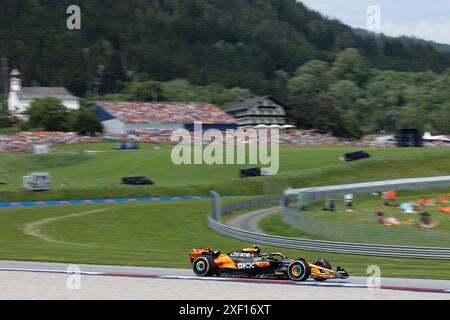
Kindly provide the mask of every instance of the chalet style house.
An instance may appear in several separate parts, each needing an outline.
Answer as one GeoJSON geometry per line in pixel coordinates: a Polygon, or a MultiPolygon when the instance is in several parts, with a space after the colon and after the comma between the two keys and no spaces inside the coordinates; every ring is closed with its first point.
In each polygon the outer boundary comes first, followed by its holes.
{"type": "Polygon", "coordinates": [[[285,105],[270,96],[265,96],[263,97],[256,97],[248,99],[242,99],[233,104],[232,106],[225,110],[229,115],[236,119],[238,125],[241,126],[274,125],[278,125],[282,126],[287,124],[288,121],[286,109],[285,105]]]}

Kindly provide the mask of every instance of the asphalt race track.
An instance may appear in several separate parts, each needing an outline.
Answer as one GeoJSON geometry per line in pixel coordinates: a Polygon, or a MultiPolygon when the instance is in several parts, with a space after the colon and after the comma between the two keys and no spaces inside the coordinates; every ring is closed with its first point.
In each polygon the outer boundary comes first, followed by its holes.
{"type": "Polygon", "coordinates": [[[221,299],[234,300],[249,299],[256,300],[289,299],[297,300],[326,299],[443,299],[450,300],[450,281],[382,278],[380,289],[368,288],[366,277],[352,277],[348,280],[332,281],[321,283],[310,281],[303,283],[289,281],[234,278],[198,278],[189,269],[171,269],[115,266],[77,265],[74,271],[80,271],[80,277],[68,272],[69,264],[8,261],[0,261],[0,299],[141,299],[174,300],[183,299],[214,300],[221,299]]]}

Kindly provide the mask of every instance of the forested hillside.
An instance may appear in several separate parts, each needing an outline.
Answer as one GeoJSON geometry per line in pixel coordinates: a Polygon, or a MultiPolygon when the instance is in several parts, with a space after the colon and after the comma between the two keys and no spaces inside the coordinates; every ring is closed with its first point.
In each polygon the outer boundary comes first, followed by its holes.
{"type": "Polygon", "coordinates": [[[204,85],[217,82],[227,87],[241,87],[249,89],[257,94],[273,93],[278,96],[284,72],[291,73],[302,64],[312,59],[332,61],[337,52],[350,47],[358,48],[374,68],[404,71],[415,71],[432,70],[439,72],[450,64],[450,54],[437,51],[430,46],[389,39],[354,36],[350,28],[336,21],[327,20],[294,0],[133,0],[126,1],[109,0],[1,0],[0,5],[0,56],[7,56],[11,65],[20,66],[26,84],[33,82],[43,85],[65,85],[75,94],[82,95],[98,86],[101,94],[122,90],[124,81],[140,79],[169,80],[182,77],[196,84],[204,85]],[[66,10],[69,4],[78,4],[82,11],[82,30],[69,32],[66,27],[66,10]]]}
{"type": "Polygon", "coordinates": [[[405,38],[396,39],[353,30],[338,21],[327,19],[294,0],[76,0],[0,0],[0,56],[9,59],[8,67],[20,67],[25,85],[65,86],[73,93],[82,97],[101,97],[128,100],[199,100],[216,103],[223,106],[240,97],[270,94],[289,104],[294,121],[301,127],[315,128],[340,135],[357,137],[364,133],[395,130],[399,126],[421,126],[435,132],[448,132],[450,68],[450,52],[437,44],[405,38]],[[66,26],[67,7],[74,3],[81,7],[82,21],[81,30],[69,31],[66,26]]]}

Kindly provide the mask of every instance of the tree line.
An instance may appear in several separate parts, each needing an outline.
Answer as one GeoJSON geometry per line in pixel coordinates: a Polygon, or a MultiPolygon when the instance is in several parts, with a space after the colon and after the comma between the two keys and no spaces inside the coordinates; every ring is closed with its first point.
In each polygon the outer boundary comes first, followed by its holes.
{"type": "MultiPolygon", "coordinates": [[[[72,31],[66,29],[66,9],[73,1],[2,0],[0,4],[0,56],[9,58],[9,65],[19,67],[23,75],[24,85],[65,86],[74,94],[83,98],[83,105],[92,106],[94,100],[197,101],[209,102],[224,107],[238,99],[258,95],[271,95],[287,103],[292,120],[301,128],[313,128],[342,136],[358,138],[363,134],[394,130],[400,127],[416,126],[437,133],[449,132],[449,98],[447,92],[449,78],[450,52],[430,43],[406,38],[397,39],[354,30],[338,21],[327,19],[294,0],[137,0],[123,1],[78,0],[82,15],[82,30],[72,31]]],[[[0,126],[5,124],[6,113],[0,111],[0,126]]]]}
{"type": "Polygon", "coordinates": [[[431,71],[419,72],[400,72],[371,68],[367,60],[355,49],[350,48],[341,52],[333,63],[313,59],[297,69],[288,82],[288,98],[291,116],[299,127],[318,129],[325,132],[332,132],[339,136],[358,138],[369,133],[391,132],[404,128],[417,128],[437,134],[450,134],[450,67],[440,74],[431,71]]]}
{"type": "Polygon", "coordinates": [[[450,63],[450,52],[436,49],[432,44],[405,38],[395,39],[379,35],[358,32],[336,20],[327,19],[295,0],[132,0],[126,2],[115,0],[78,0],[82,21],[81,30],[68,30],[66,26],[66,8],[74,2],[67,0],[1,0],[0,5],[0,57],[8,57],[10,66],[20,67],[26,85],[37,84],[43,86],[64,86],[77,96],[101,95],[121,92],[129,82],[146,80],[167,81],[175,79],[185,79],[194,85],[205,86],[217,82],[227,88],[242,87],[260,95],[271,93],[280,99],[285,95],[283,83],[287,75],[292,75],[298,67],[313,59],[332,62],[341,51],[348,48],[357,48],[372,67],[382,70],[409,71],[417,72],[430,70],[441,73],[450,63]]]}
{"type": "MultiPolygon", "coordinates": [[[[360,138],[365,134],[395,131],[402,128],[417,128],[437,134],[450,134],[450,67],[440,74],[431,71],[421,72],[400,72],[371,68],[369,62],[353,47],[341,52],[333,62],[312,59],[299,67],[290,77],[286,75],[282,85],[283,91],[282,100],[286,103],[291,120],[300,128],[330,132],[338,136],[352,138],[360,138]]],[[[237,87],[228,89],[218,82],[204,86],[194,85],[186,79],[175,79],[164,82],[154,80],[136,81],[127,83],[121,92],[82,99],[82,110],[72,113],[65,111],[60,101],[48,98],[35,101],[28,113],[31,121],[25,125],[26,128],[42,128],[47,130],[96,131],[101,127],[95,119],[95,100],[114,101],[183,101],[206,102],[226,108],[239,99],[252,97],[256,94],[248,89],[237,87]]],[[[6,112],[0,110],[0,127],[8,124],[6,112]]],[[[6,106],[5,98],[0,104],[6,106]]]]}

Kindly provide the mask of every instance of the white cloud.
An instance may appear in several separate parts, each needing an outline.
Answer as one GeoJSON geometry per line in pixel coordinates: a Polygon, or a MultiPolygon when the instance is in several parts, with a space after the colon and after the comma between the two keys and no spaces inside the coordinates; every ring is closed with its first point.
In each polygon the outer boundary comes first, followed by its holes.
{"type": "Polygon", "coordinates": [[[435,0],[431,1],[415,0],[398,0],[394,1],[390,0],[299,0],[309,7],[322,13],[330,17],[336,18],[353,27],[366,28],[366,21],[371,16],[367,12],[367,8],[371,5],[376,5],[380,7],[381,11],[381,32],[391,36],[401,36],[406,35],[433,41],[450,44],[450,18],[447,17],[450,10],[450,0],[435,0]]]}
{"type": "Polygon", "coordinates": [[[450,44],[450,19],[445,19],[438,21],[433,21],[426,19],[421,19],[415,22],[409,23],[398,23],[392,20],[387,19],[382,21],[382,32],[390,36],[412,36],[426,40],[430,40],[441,43],[446,43],[450,44]]]}

